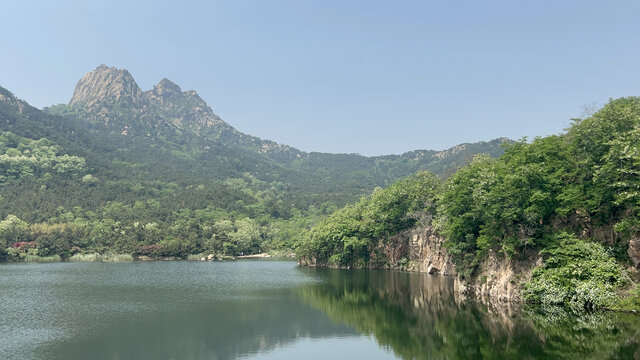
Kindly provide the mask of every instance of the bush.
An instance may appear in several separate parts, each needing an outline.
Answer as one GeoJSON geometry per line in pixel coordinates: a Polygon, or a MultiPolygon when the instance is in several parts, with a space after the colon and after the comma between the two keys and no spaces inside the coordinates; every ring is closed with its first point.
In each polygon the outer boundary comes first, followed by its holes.
{"type": "Polygon", "coordinates": [[[419,224],[423,226],[431,225],[431,219],[435,212],[435,197],[441,181],[431,173],[423,171],[395,183],[385,189],[376,188],[369,196],[362,197],[360,201],[335,212],[305,233],[297,245],[296,252],[299,257],[314,258],[321,264],[345,267],[353,266],[359,268],[366,267],[369,262],[369,255],[380,239],[384,241],[398,232],[419,224]]]}
{"type": "Polygon", "coordinates": [[[632,311],[636,312],[640,311],[640,285],[637,285],[628,292],[623,299],[619,300],[611,307],[616,310],[627,311],[632,311]]]}
{"type": "Polygon", "coordinates": [[[562,232],[554,236],[552,245],[542,252],[545,257],[545,261],[543,266],[534,270],[532,278],[524,287],[523,295],[526,301],[549,305],[554,304],[565,305],[574,310],[602,308],[613,305],[617,297],[617,291],[624,283],[622,270],[613,257],[604,248],[601,244],[579,239],[573,235],[562,232]]]}

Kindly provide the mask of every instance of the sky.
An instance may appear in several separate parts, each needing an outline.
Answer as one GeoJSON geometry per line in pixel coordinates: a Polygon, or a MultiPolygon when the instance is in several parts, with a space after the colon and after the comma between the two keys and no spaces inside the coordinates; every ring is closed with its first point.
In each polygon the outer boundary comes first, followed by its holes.
{"type": "Polygon", "coordinates": [[[226,121],[242,132],[297,147],[302,150],[370,155],[397,154],[416,149],[444,149],[460,143],[507,137],[516,139],[560,133],[571,124],[570,119],[583,116],[586,108],[601,107],[611,98],[640,95],[640,1],[344,1],[280,1],[132,1],[5,1],[0,12],[0,85],[37,107],[68,102],[78,79],[101,64],[128,69],[144,91],[166,77],[180,85],[183,90],[193,89],[226,121]]]}

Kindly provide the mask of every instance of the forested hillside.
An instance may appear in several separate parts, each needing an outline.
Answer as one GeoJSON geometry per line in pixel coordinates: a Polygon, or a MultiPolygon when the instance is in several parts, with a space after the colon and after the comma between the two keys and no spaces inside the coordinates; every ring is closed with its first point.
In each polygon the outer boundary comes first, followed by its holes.
{"type": "Polygon", "coordinates": [[[506,139],[457,146],[441,152],[420,150],[398,155],[367,157],[354,154],[305,153],[293,148],[240,133],[217,116],[194,91],[184,91],[165,78],[151,90],[142,92],[127,71],[101,66],[81,79],[70,103],[39,110],[16,98],[6,89],[0,89],[0,221],[0,259],[18,260],[38,256],[60,256],[63,260],[76,253],[121,253],[162,257],[206,253],[234,255],[271,251],[290,252],[299,233],[339,207],[354,201],[377,186],[384,186],[419,170],[429,169],[445,177],[480,152],[498,156],[506,139]]]}
{"type": "Polygon", "coordinates": [[[533,271],[532,279],[524,285],[523,295],[526,300],[551,304],[563,304],[575,307],[620,307],[620,294],[634,287],[638,280],[637,268],[640,264],[640,98],[630,97],[610,101],[606,106],[588,118],[575,120],[565,134],[520,141],[509,146],[504,155],[497,159],[481,155],[444,181],[427,173],[421,173],[403,180],[383,190],[377,190],[354,205],[348,205],[313,227],[298,244],[298,255],[322,265],[349,267],[378,267],[385,264],[372,263],[381,242],[402,230],[418,225],[433,227],[444,238],[447,251],[452,257],[460,278],[470,283],[485,281],[476,277],[490,253],[504,259],[524,259],[542,256],[544,264],[533,271]]]}

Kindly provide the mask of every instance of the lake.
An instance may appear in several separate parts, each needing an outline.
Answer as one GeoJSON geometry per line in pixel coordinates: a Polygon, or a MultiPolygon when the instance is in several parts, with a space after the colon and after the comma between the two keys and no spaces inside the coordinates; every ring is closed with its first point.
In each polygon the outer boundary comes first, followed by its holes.
{"type": "Polygon", "coordinates": [[[596,313],[574,315],[559,309],[520,308],[460,299],[453,291],[453,278],[392,271],[344,270],[304,268],[291,261],[263,260],[244,260],[224,262],[176,261],[160,262],[101,263],[0,264],[0,359],[375,359],[525,359],[529,358],[640,359],[640,317],[632,314],[596,313]]]}

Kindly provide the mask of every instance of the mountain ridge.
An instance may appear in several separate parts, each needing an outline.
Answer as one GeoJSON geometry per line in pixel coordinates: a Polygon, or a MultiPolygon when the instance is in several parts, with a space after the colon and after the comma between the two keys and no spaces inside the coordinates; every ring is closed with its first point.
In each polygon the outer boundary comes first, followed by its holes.
{"type": "Polygon", "coordinates": [[[183,133],[188,137],[199,137],[206,141],[213,141],[234,146],[238,146],[282,160],[292,160],[302,153],[299,149],[242,133],[216,115],[208,104],[193,90],[182,91],[180,86],[165,77],[151,89],[142,91],[128,70],[101,65],[86,74],[78,81],[72,97],[67,105],[89,121],[110,124],[123,136],[165,136],[174,137],[176,132],[183,133]]]}
{"type": "MultiPolygon", "coordinates": [[[[269,181],[284,177],[295,183],[322,184],[322,188],[338,193],[347,188],[362,194],[377,186],[386,186],[401,178],[422,170],[428,170],[443,176],[448,176],[467,163],[478,153],[486,153],[493,157],[501,155],[504,150],[501,145],[511,141],[503,137],[486,142],[459,144],[441,151],[431,150],[414,150],[403,153],[370,157],[356,154],[336,154],[317,152],[305,152],[286,145],[248,135],[238,131],[216,115],[203,99],[193,90],[183,91],[177,84],[166,78],[161,79],[151,90],[141,91],[133,77],[127,70],[101,65],[81,78],[68,105],[60,105],[42,109],[46,113],[72,119],[76,127],[87,127],[93,135],[86,136],[94,139],[108,137],[110,142],[118,144],[119,154],[136,143],[145,145],[134,145],[138,150],[126,156],[128,162],[148,162],[157,150],[188,153],[194,161],[204,161],[217,168],[215,177],[222,179],[242,173],[269,181]],[[145,160],[134,157],[140,152],[149,154],[145,160]]],[[[208,173],[206,166],[197,165],[198,177],[208,173]]],[[[12,97],[12,104],[23,108],[29,105],[12,97]]],[[[176,169],[190,166],[176,158],[175,163],[176,169]]],[[[67,135],[59,135],[63,139],[78,130],[69,129],[67,135]]],[[[27,131],[18,135],[30,137],[31,133],[27,131]]],[[[104,148],[114,147],[101,140],[104,148]]],[[[123,155],[117,155],[115,159],[121,159],[123,155]]]]}
{"type": "MultiPolygon", "coordinates": [[[[354,202],[377,187],[385,187],[399,179],[425,169],[446,177],[479,153],[487,153],[495,157],[503,153],[502,140],[458,145],[445,151],[418,150],[399,155],[373,157],[351,154],[306,153],[287,146],[241,133],[218,117],[195,91],[184,91],[169,79],[163,79],[150,90],[141,91],[128,71],[102,66],[97,69],[106,73],[83,77],[71,105],[58,105],[40,110],[17,98],[9,91],[0,87],[0,156],[0,218],[17,225],[24,239],[38,243],[38,254],[69,256],[71,246],[86,252],[114,251],[142,255],[183,257],[200,252],[232,254],[291,249],[299,234],[337,207],[354,202]]],[[[30,249],[12,250],[16,239],[0,235],[0,258],[20,259],[30,249]]]]}
{"type": "MultiPolygon", "coordinates": [[[[363,156],[358,154],[328,153],[312,151],[303,151],[288,145],[246,134],[239,131],[215,114],[209,105],[193,90],[182,91],[179,85],[165,77],[150,89],[145,91],[141,90],[128,70],[101,65],[81,78],[68,105],[90,120],[108,123],[115,119],[116,124],[120,124],[119,132],[123,135],[132,135],[133,120],[144,126],[142,133],[152,135],[147,130],[152,129],[157,131],[156,135],[164,135],[163,130],[174,129],[185,132],[189,135],[231,146],[238,146],[256,153],[263,154],[276,161],[290,163],[302,158],[314,159],[320,157],[333,157],[337,160],[344,155],[363,156]],[[129,110],[122,112],[123,106],[129,110]],[[124,89],[130,92],[123,93],[124,89]]],[[[364,157],[371,159],[384,159],[396,156],[414,156],[418,162],[425,154],[436,154],[439,159],[456,154],[455,147],[469,145],[473,143],[463,143],[441,151],[418,149],[399,154],[390,154],[364,157]]],[[[512,141],[503,137],[489,141],[506,142],[512,141]]]]}

